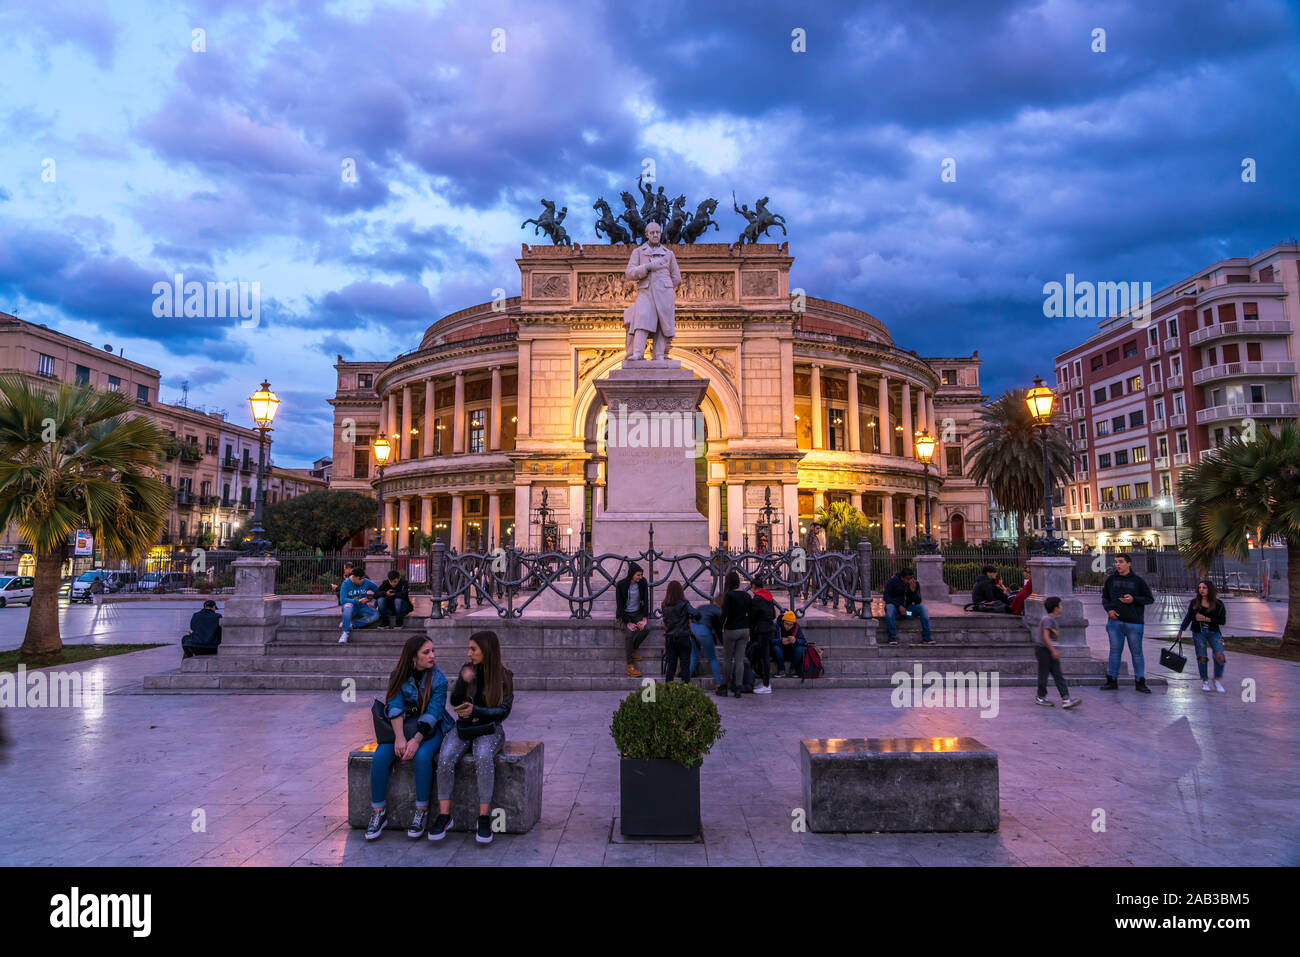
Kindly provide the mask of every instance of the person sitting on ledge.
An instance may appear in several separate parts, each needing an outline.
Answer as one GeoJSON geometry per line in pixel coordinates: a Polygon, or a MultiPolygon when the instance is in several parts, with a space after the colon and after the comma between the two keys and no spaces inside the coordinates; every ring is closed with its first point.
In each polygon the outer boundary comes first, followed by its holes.
{"type": "Polygon", "coordinates": [[[777,676],[794,677],[802,677],[802,668],[803,656],[807,646],[807,640],[803,631],[799,626],[795,612],[787,609],[782,615],[779,624],[779,632],[774,640],[773,653],[781,670],[777,676]]]}
{"type": "Polygon", "coordinates": [[[974,586],[972,593],[972,601],[975,611],[1005,613],[1009,611],[1011,600],[1004,587],[1000,587],[995,566],[986,563],[981,569],[981,573],[974,586]]]}
{"type": "Polygon", "coordinates": [[[1010,612],[1011,614],[1023,616],[1025,603],[1032,592],[1032,579],[1027,577],[1021,589],[1012,599],[1010,612]]]}
{"type": "Polygon", "coordinates": [[[691,621],[696,612],[686,599],[681,581],[674,580],[668,583],[662,607],[662,613],[665,635],[665,653],[666,657],[665,680],[670,683],[676,677],[689,684],[693,672],[688,670],[692,644],[691,621]]]}
{"type": "Polygon", "coordinates": [[[372,804],[372,817],[365,833],[365,840],[374,840],[381,836],[387,822],[386,801],[391,768],[396,761],[413,761],[416,796],[415,813],[406,835],[416,840],[425,833],[433,785],[434,760],[446,735],[455,724],[447,711],[448,679],[436,666],[433,642],[425,635],[416,635],[406,641],[396,666],[391,673],[386,693],[387,715],[392,725],[395,741],[377,745],[371,766],[370,780],[372,804]],[[419,715],[416,733],[409,739],[405,738],[404,717],[419,715]]]}
{"type": "Polygon", "coordinates": [[[221,641],[221,615],[216,612],[216,602],[210,599],[204,602],[201,610],[193,614],[190,623],[190,629],[182,639],[183,657],[217,655],[221,641]]]}
{"type": "Polygon", "coordinates": [[[919,618],[922,626],[922,643],[931,643],[930,622],[928,611],[922,603],[914,572],[909,568],[903,568],[889,579],[884,586],[883,593],[886,626],[888,635],[888,644],[897,644],[897,636],[895,620],[898,616],[919,618]]]}
{"type": "Polygon", "coordinates": [[[340,588],[342,630],[337,643],[347,643],[354,627],[366,627],[379,619],[379,612],[375,605],[374,596],[379,586],[364,576],[364,569],[356,566],[340,588]]]}
{"type": "Polygon", "coordinates": [[[407,580],[395,569],[389,571],[385,580],[377,589],[379,617],[378,627],[383,628],[390,627],[390,620],[395,619],[396,628],[404,627],[404,619],[411,611],[413,607],[409,597],[407,580]]]}
{"type": "Polygon", "coordinates": [[[649,610],[649,594],[643,571],[637,563],[629,563],[628,575],[616,585],[616,601],[617,617],[624,630],[626,672],[629,677],[641,677],[641,673],[633,663],[641,658],[637,651],[648,635],[646,630],[649,610]]]}
{"type": "Polygon", "coordinates": [[[336,584],[331,584],[330,588],[336,595],[339,604],[342,604],[341,584],[346,582],[350,577],[355,564],[350,560],[344,562],[342,583],[336,584]]]}
{"type": "Polygon", "coordinates": [[[437,768],[439,814],[429,832],[429,841],[439,841],[453,825],[451,810],[456,764],[465,751],[473,749],[479,807],[476,842],[489,845],[493,838],[489,813],[495,785],[495,758],[504,744],[505,737],[502,723],[509,717],[513,703],[513,675],[502,663],[499,638],[493,631],[482,631],[471,635],[469,642],[469,662],[463,665],[449,699],[456,713],[456,733],[448,736],[439,754],[437,768]]]}

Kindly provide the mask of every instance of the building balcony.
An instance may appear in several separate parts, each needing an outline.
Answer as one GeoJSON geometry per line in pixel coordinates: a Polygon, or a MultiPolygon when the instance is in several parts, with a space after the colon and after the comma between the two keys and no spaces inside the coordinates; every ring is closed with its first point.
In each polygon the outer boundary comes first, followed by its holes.
{"type": "Polygon", "coordinates": [[[1283,297],[1287,294],[1286,289],[1281,282],[1273,282],[1265,283],[1257,282],[1237,283],[1222,283],[1206,287],[1197,294],[1197,310],[1221,300],[1234,299],[1257,301],[1261,298],[1283,297]]]}
{"type": "Polygon", "coordinates": [[[1080,377],[1072,377],[1068,379],[1067,387],[1072,390],[1076,390],[1082,387],[1082,381],[1080,377]]]}
{"type": "Polygon", "coordinates": [[[1077,438],[1073,440],[1073,449],[1076,451],[1085,451],[1087,448],[1087,438],[1077,438]]]}
{"type": "Polygon", "coordinates": [[[1179,339],[1176,337],[1167,337],[1162,343],[1164,351],[1172,353],[1178,352],[1179,348],[1179,339]]]}
{"type": "Polygon", "coordinates": [[[1217,448],[1208,448],[1200,451],[1197,459],[1198,463],[1203,462],[1208,458],[1218,453],[1219,449],[1217,448]]]}
{"type": "Polygon", "coordinates": [[[1186,427],[1187,423],[1187,418],[1185,413],[1173,414],[1168,417],[1168,428],[1173,429],[1186,427]]]}
{"type": "Polygon", "coordinates": [[[1235,337],[1286,336],[1291,334],[1293,326],[1290,320],[1271,320],[1243,319],[1231,322],[1219,323],[1193,331],[1189,336],[1189,345],[1194,346],[1222,338],[1235,337]]]}
{"type": "Polygon", "coordinates": [[[1165,380],[1166,387],[1171,390],[1174,390],[1183,388],[1183,376],[1180,372],[1179,374],[1167,376],[1165,380]]]}
{"type": "Polygon", "coordinates": [[[1153,433],[1165,431],[1167,426],[1165,419],[1152,419],[1149,423],[1149,430],[1153,433]]]}
{"type": "Polygon", "coordinates": [[[1081,420],[1086,417],[1086,413],[1084,409],[1080,408],[1074,408],[1070,414],[1071,420],[1081,420]]]}
{"type": "Polygon", "coordinates": [[[1247,403],[1220,405],[1201,410],[1196,413],[1196,420],[1198,425],[1230,420],[1238,420],[1246,418],[1261,419],[1294,419],[1300,416],[1300,402],[1268,402],[1264,403],[1247,403]]]}
{"type": "Polygon", "coordinates": [[[1192,374],[1192,383],[1196,386],[1223,379],[1260,376],[1292,376],[1296,374],[1297,364],[1293,361],[1286,360],[1254,361],[1227,363],[1222,363],[1197,370],[1192,374]]]}
{"type": "Polygon", "coordinates": [[[1164,456],[1155,456],[1152,460],[1153,467],[1158,470],[1167,470],[1170,466],[1170,457],[1166,455],[1164,456]]]}
{"type": "Polygon", "coordinates": [[[1147,383],[1146,390],[1148,395],[1157,395],[1163,392],[1164,385],[1162,380],[1154,380],[1147,383]]]}
{"type": "Polygon", "coordinates": [[[1191,458],[1190,453],[1175,453],[1173,456],[1173,464],[1177,467],[1189,466],[1191,458]]]}
{"type": "Polygon", "coordinates": [[[1149,360],[1154,359],[1159,357],[1161,353],[1161,348],[1159,343],[1156,343],[1147,347],[1145,351],[1145,358],[1149,360]]]}

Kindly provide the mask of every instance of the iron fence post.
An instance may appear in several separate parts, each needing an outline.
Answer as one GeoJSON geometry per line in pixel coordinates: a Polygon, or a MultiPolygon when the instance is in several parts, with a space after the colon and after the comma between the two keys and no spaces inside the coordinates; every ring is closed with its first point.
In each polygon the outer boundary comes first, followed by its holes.
{"type": "Polygon", "coordinates": [[[445,545],[441,540],[434,542],[429,588],[432,601],[431,618],[439,619],[443,617],[441,598],[443,591],[443,572],[445,561],[445,545]]]}
{"type": "Polygon", "coordinates": [[[872,546],[870,541],[864,538],[859,540],[857,548],[858,588],[859,603],[858,616],[862,618],[869,618],[871,614],[871,597],[870,578],[872,546]]]}

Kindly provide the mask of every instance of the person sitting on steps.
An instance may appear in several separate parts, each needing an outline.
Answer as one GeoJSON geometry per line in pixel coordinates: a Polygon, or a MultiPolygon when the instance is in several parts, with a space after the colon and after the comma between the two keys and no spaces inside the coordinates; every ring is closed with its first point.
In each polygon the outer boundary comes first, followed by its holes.
{"type": "Polygon", "coordinates": [[[627,576],[616,585],[616,615],[624,634],[626,666],[626,672],[629,677],[641,677],[641,673],[633,663],[641,658],[637,651],[648,635],[647,622],[649,611],[649,592],[642,568],[637,563],[629,563],[627,576]]]}
{"type": "Polygon", "coordinates": [[[404,619],[411,611],[413,607],[409,597],[407,580],[395,569],[389,571],[386,577],[377,590],[379,617],[378,628],[390,628],[390,620],[395,619],[395,626],[399,628],[404,627],[404,619]]]}
{"type": "Polygon", "coordinates": [[[922,644],[932,643],[929,614],[922,601],[914,572],[909,568],[903,568],[887,581],[883,590],[883,596],[888,644],[897,644],[896,617],[916,617],[920,619],[922,628],[922,644]]]}
{"type": "Polygon", "coordinates": [[[377,621],[380,615],[373,598],[379,586],[364,576],[364,568],[353,568],[351,575],[340,587],[340,596],[342,628],[338,643],[347,643],[354,627],[365,627],[377,621]]]}
{"type": "Polygon", "coordinates": [[[1009,611],[1012,597],[1000,585],[996,568],[990,564],[984,564],[972,591],[972,601],[976,611],[1005,613],[1009,611]]]}

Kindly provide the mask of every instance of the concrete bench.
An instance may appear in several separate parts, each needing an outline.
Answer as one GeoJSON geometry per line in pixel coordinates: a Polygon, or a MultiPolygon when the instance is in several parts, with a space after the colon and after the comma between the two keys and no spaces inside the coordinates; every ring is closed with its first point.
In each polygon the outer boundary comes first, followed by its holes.
{"type": "MultiPolygon", "coordinates": [[[[526,833],[541,819],[544,747],[541,741],[528,742],[507,740],[495,760],[495,782],[492,808],[505,810],[505,833],[526,833]]],[[[367,827],[371,810],[370,775],[376,743],[372,742],[362,748],[350,752],[348,758],[348,822],[354,829],[367,827]]],[[[478,813],[477,786],[472,752],[467,751],[457,763],[452,802],[453,831],[467,831],[476,828],[478,813]]],[[[412,761],[397,762],[390,775],[387,805],[389,828],[405,830],[409,826],[415,807],[415,790],[412,761]]],[[[431,806],[432,815],[437,813],[436,769],[431,806]]]]}
{"type": "Polygon", "coordinates": [[[999,825],[998,755],[974,738],[805,739],[800,742],[803,798],[809,829],[814,832],[995,831],[999,825]]]}

